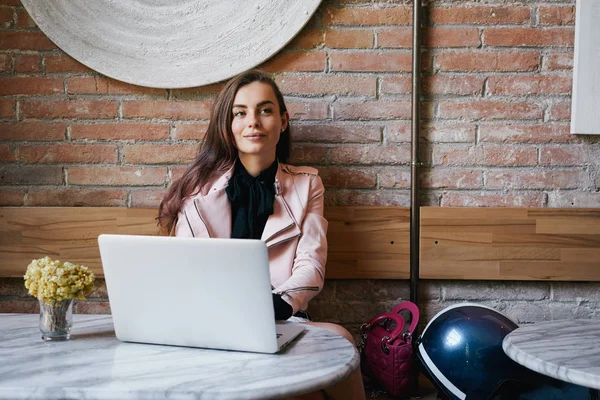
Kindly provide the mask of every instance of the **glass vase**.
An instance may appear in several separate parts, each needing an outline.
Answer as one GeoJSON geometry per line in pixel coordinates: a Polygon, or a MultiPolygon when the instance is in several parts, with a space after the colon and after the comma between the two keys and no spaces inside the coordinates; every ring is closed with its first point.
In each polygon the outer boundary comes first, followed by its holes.
{"type": "Polygon", "coordinates": [[[73,315],[72,311],[73,303],[73,299],[68,299],[50,303],[46,303],[40,300],[40,315],[39,326],[42,333],[42,339],[48,341],[60,341],[69,340],[71,337],[71,331],[73,315]]]}

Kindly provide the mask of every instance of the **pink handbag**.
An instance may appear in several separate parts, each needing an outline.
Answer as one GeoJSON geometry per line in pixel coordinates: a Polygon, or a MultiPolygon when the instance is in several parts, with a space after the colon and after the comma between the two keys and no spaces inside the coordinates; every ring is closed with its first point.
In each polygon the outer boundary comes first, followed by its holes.
{"type": "Polygon", "coordinates": [[[416,365],[414,361],[412,343],[412,335],[418,323],[419,317],[418,307],[414,303],[406,301],[397,305],[392,312],[382,314],[375,317],[361,327],[362,338],[358,346],[361,356],[361,369],[364,374],[392,395],[396,397],[416,395],[417,385],[417,378],[416,365]],[[412,315],[410,326],[406,326],[405,319],[398,313],[403,310],[408,310],[412,315]]]}

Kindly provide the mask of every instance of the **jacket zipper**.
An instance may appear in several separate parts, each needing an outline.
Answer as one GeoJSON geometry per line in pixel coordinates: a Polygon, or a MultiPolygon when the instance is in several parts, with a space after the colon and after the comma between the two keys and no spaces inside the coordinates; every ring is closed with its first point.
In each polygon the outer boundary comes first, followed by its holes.
{"type": "MultiPolygon", "coordinates": [[[[270,248],[278,244],[287,242],[300,236],[300,233],[297,233],[299,234],[290,237],[276,242],[274,242],[268,245],[267,248],[270,248]]],[[[270,236],[272,237],[276,236],[274,235],[270,236]]],[[[284,230],[280,230],[279,232],[283,231],[284,230]]]]}
{"type": "Polygon", "coordinates": [[[195,234],[192,227],[188,217],[187,215],[187,211],[186,213],[184,209],[184,215],[186,219],[186,221],[190,230],[191,233],[194,238],[195,236],[195,234]]]}
{"type": "Polygon", "coordinates": [[[276,294],[281,295],[286,295],[291,292],[304,291],[302,290],[314,291],[318,291],[320,287],[316,286],[302,286],[300,287],[287,289],[279,292],[276,292],[276,294]]]}
{"type": "Polygon", "coordinates": [[[202,216],[195,202],[193,203],[199,217],[205,226],[209,238],[211,238],[212,237],[210,232],[205,221],[202,216]]]}
{"type": "Polygon", "coordinates": [[[292,223],[288,225],[274,233],[272,235],[265,239],[265,242],[269,240],[277,235],[282,232],[288,229],[294,225],[293,221],[292,223]]]}

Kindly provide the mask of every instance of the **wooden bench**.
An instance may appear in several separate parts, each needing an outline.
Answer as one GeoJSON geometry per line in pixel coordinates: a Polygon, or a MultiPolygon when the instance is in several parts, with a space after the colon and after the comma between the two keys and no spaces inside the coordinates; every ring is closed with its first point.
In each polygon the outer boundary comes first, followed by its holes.
{"type": "MultiPolygon", "coordinates": [[[[600,209],[461,208],[421,207],[420,278],[427,279],[536,280],[600,281],[600,209]]],[[[52,258],[84,264],[89,267],[101,278],[102,272],[96,236],[103,233],[140,234],[157,235],[156,209],[80,207],[0,207],[0,277],[21,277],[30,261],[47,255],[52,258]]],[[[409,279],[409,209],[402,207],[363,207],[340,206],[326,207],[325,215],[329,222],[328,236],[329,248],[326,279],[409,279]]]]}

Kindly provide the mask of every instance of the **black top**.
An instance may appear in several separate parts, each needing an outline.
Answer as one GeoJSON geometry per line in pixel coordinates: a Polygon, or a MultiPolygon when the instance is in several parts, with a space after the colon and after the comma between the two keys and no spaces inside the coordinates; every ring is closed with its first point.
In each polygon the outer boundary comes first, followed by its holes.
{"type": "Polygon", "coordinates": [[[260,239],[269,216],[273,214],[273,208],[275,192],[274,184],[278,166],[277,160],[268,168],[255,177],[249,174],[238,158],[237,158],[233,174],[226,189],[227,196],[231,204],[232,218],[232,238],[256,239],[260,239]]]}
{"type": "MultiPolygon", "coordinates": [[[[227,195],[231,205],[232,225],[232,238],[251,239],[261,239],[268,217],[274,213],[273,207],[275,194],[275,179],[278,168],[277,160],[268,168],[255,177],[249,174],[239,159],[237,159],[232,176],[226,189],[227,195]]],[[[285,320],[292,316],[293,308],[281,298],[281,295],[273,294],[275,318],[279,320],[285,320]]]]}

